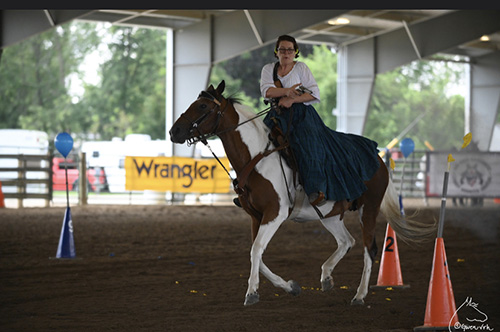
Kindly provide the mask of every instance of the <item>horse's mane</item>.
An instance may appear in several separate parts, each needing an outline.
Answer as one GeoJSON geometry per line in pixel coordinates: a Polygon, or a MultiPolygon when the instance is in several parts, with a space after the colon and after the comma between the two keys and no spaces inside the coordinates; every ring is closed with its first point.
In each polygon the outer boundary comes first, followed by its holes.
{"type": "Polygon", "coordinates": [[[266,137],[269,131],[268,127],[264,124],[262,117],[256,117],[257,115],[253,109],[250,106],[242,104],[239,98],[230,97],[226,99],[233,104],[235,109],[240,115],[243,118],[240,118],[240,123],[247,120],[254,119],[247,124],[253,124],[253,125],[257,131],[266,137]]]}
{"type": "Polygon", "coordinates": [[[225,99],[230,102],[230,103],[234,105],[235,104],[242,104],[242,98],[238,97],[237,96],[233,94],[234,95],[229,96],[226,98],[225,99]]]}

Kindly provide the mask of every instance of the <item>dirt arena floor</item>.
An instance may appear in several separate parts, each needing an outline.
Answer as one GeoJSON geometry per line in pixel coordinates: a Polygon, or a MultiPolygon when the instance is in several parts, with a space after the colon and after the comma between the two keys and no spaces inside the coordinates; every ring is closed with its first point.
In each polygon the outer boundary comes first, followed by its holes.
{"type": "MultiPolygon", "coordinates": [[[[55,259],[64,213],[63,207],[11,209],[0,209],[0,331],[66,331],[70,332],[91,331],[285,331],[410,331],[423,324],[434,249],[434,240],[417,248],[398,242],[403,279],[411,288],[388,290],[370,290],[364,306],[350,306],[350,300],[354,295],[360,279],[362,268],[361,235],[356,213],[346,214],[345,223],[358,242],[334,270],[335,288],[330,292],[321,292],[319,279],[321,263],[337,248],[333,238],[318,221],[302,224],[286,221],[271,242],[263,257],[267,265],[283,278],[297,280],[303,288],[301,294],[295,298],[261,279],[259,304],[248,307],[243,305],[249,271],[250,219],[242,210],[232,206],[174,206],[170,205],[138,206],[102,206],[71,207],[77,258],[69,260],[55,259]]],[[[458,313],[460,319],[480,316],[491,329],[500,330],[500,318],[498,313],[500,282],[500,205],[494,203],[480,208],[448,207],[446,211],[444,238],[450,273],[457,307],[470,297],[483,314],[471,307],[458,313]]],[[[376,285],[386,226],[381,216],[377,231],[378,254],[371,277],[371,285],[376,285]]],[[[439,220],[439,207],[421,208],[417,219],[424,221],[439,220]]],[[[406,207],[407,213],[412,213],[414,209],[406,207]]]]}

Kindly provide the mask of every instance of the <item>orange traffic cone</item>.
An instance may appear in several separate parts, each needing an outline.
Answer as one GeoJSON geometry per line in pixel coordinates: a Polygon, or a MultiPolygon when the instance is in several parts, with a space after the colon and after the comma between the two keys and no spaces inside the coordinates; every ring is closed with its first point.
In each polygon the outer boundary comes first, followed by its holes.
{"type": "Polygon", "coordinates": [[[377,283],[378,284],[369,287],[373,289],[388,288],[388,287],[395,288],[407,288],[411,286],[407,285],[404,285],[400,265],[396,234],[395,233],[389,224],[387,224],[385,239],[386,245],[381,257],[380,266],[377,283]]]}
{"type": "Polygon", "coordinates": [[[448,269],[443,237],[436,238],[433,264],[427,298],[426,313],[425,311],[424,325],[419,327],[415,327],[413,331],[436,330],[448,330],[454,327],[458,322],[458,317],[456,313],[456,308],[449,270],[448,269]]]}
{"type": "Polygon", "coordinates": [[[5,206],[5,199],[4,195],[2,191],[2,184],[0,180],[0,208],[4,208],[5,206]]]}

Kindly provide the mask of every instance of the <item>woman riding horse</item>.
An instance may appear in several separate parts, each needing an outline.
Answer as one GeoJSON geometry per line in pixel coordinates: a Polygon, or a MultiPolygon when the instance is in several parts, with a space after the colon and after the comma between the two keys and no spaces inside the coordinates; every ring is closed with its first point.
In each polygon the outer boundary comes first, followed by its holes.
{"type": "Polygon", "coordinates": [[[274,107],[263,120],[270,129],[277,125],[287,137],[297,163],[300,179],[311,204],[321,206],[328,200],[341,201],[347,206],[346,201],[353,201],[362,195],[367,188],[364,182],[370,180],[379,167],[377,143],[361,136],[336,132],[325,125],[313,106],[314,103],[320,102],[320,94],[318,86],[307,64],[294,60],[299,57],[299,49],[296,41],[292,36],[284,35],[278,38],[274,52],[279,61],[265,65],[262,70],[260,87],[263,98],[279,98],[278,107],[274,107]]]}
{"type": "MultiPolygon", "coordinates": [[[[344,210],[335,201],[329,200],[321,207],[312,207],[300,185],[295,185],[293,170],[281,159],[278,148],[269,142],[270,130],[252,110],[230,98],[224,98],[223,93],[225,84],[223,80],[215,89],[211,84],[206,91],[202,91],[198,97],[176,121],[170,131],[171,140],[175,143],[205,141],[208,137],[217,136],[221,139],[228,158],[237,176],[235,190],[238,194],[243,207],[251,218],[252,242],[250,253],[251,265],[244,305],[252,305],[259,301],[259,287],[260,273],[274,285],[293,295],[298,295],[301,289],[297,282],[290,280],[286,281],[270,270],[264,262],[262,256],[273,236],[285,220],[304,222],[318,219],[319,211],[324,215],[319,220],[336,239],[338,246],[334,253],[322,264],[320,282],[323,291],[332,290],[334,284],[332,274],[337,264],[356,242],[345,226],[342,219],[344,210]]],[[[435,226],[428,227],[402,216],[400,210],[397,193],[382,159],[378,157],[379,167],[371,179],[364,183],[367,188],[356,201],[362,232],[364,266],[360,283],[352,302],[354,304],[363,304],[367,294],[372,266],[377,252],[375,237],[375,228],[377,217],[381,211],[399,238],[405,241],[419,241],[434,235],[435,226]]],[[[354,144],[347,142],[351,150],[354,144]]],[[[350,163],[353,157],[348,155],[347,157],[350,163]]],[[[353,170],[360,173],[358,168],[353,170]]],[[[354,201],[347,205],[352,206],[354,201]]]]}

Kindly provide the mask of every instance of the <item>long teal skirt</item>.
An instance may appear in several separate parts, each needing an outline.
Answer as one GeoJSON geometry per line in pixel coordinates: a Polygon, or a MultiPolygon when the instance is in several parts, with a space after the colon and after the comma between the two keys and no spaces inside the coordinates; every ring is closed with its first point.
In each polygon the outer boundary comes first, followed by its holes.
{"type": "Polygon", "coordinates": [[[301,181],[305,191],[308,195],[314,192],[322,191],[328,200],[333,200],[337,201],[345,199],[351,201],[361,196],[367,189],[364,181],[371,179],[379,167],[377,143],[362,136],[334,131],[325,125],[313,106],[301,104],[293,104],[292,108],[282,110],[280,116],[274,109],[269,112],[263,120],[270,129],[275,125],[273,117],[283,133],[289,132],[289,141],[297,163],[301,181]],[[292,119],[289,118],[292,112],[292,119]]]}

